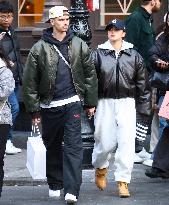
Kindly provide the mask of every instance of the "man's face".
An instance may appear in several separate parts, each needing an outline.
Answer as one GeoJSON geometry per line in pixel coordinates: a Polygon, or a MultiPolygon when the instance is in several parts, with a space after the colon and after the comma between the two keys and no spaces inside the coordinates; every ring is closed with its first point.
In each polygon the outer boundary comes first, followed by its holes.
{"type": "Polygon", "coordinates": [[[163,0],[153,0],[154,4],[154,7],[152,8],[152,12],[155,13],[159,11],[161,7],[162,1],[163,0]]]}
{"type": "Polygon", "coordinates": [[[6,30],[9,28],[9,25],[10,27],[13,21],[13,13],[1,13],[0,11],[0,26],[6,30]]]}
{"type": "Polygon", "coordinates": [[[125,37],[125,32],[123,30],[119,30],[115,27],[114,27],[109,30],[108,31],[108,39],[113,42],[118,41],[125,37]]]}
{"type": "Polygon", "coordinates": [[[63,32],[67,32],[67,31],[69,27],[69,15],[66,15],[59,17],[52,19],[51,18],[51,23],[55,30],[61,33],[63,32]]]}

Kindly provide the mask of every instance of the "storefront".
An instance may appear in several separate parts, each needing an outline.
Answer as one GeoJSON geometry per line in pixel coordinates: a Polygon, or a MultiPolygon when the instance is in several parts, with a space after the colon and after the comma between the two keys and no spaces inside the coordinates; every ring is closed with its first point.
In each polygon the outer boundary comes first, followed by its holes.
{"type": "MultiPolygon", "coordinates": [[[[116,18],[123,18],[123,19],[133,11],[135,7],[139,5],[141,0],[85,0],[80,2],[85,2],[89,9],[94,10],[96,6],[96,10],[90,12],[89,22],[92,32],[93,37],[92,42],[92,47],[104,40],[105,34],[104,29],[105,24],[111,19],[116,18]]],[[[52,0],[48,1],[42,0],[12,0],[16,13],[15,18],[14,26],[22,35],[24,30],[24,32],[31,35],[30,31],[34,29],[33,28],[38,26],[37,24],[42,20],[44,9],[45,3],[47,6],[52,5],[56,2],[56,4],[62,4],[70,8],[72,0],[52,0]]],[[[154,15],[155,24],[156,28],[159,26],[162,21],[164,15],[168,7],[168,1],[166,0],[163,3],[161,11],[158,14],[154,15]]],[[[22,42],[26,40],[24,38],[22,42]]],[[[31,46],[30,42],[28,46],[31,46]]],[[[21,43],[22,48],[23,47],[21,43]]]]}

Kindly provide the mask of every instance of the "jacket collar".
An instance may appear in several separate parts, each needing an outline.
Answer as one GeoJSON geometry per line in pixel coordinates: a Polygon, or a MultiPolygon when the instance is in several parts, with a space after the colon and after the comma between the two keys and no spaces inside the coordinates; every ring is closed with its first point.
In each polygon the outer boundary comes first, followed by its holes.
{"type": "Polygon", "coordinates": [[[141,6],[141,7],[138,8],[138,11],[145,17],[143,18],[150,19],[152,22],[153,18],[152,20],[152,15],[149,13],[148,12],[145,8],[141,6]]]}
{"type": "Polygon", "coordinates": [[[13,29],[10,27],[9,26],[8,30],[6,30],[1,27],[0,28],[0,32],[6,32],[10,37],[13,33],[13,29]]]}
{"type": "MultiPolygon", "coordinates": [[[[105,44],[98,45],[98,48],[103,49],[105,54],[106,55],[107,55],[113,51],[115,52],[115,50],[109,40],[104,43],[105,44]]],[[[134,47],[133,44],[127,42],[123,40],[121,50],[120,52],[127,53],[125,54],[131,55],[131,53],[130,49],[134,47]]]]}

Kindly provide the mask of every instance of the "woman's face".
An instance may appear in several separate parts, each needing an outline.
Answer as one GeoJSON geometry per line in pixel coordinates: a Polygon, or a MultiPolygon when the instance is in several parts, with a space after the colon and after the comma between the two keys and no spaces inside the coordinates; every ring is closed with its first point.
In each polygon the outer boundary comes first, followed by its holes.
{"type": "Polygon", "coordinates": [[[109,30],[108,31],[108,39],[113,42],[116,41],[123,39],[125,36],[125,32],[123,30],[119,30],[115,28],[117,27],[114,27],[109,30]]]}

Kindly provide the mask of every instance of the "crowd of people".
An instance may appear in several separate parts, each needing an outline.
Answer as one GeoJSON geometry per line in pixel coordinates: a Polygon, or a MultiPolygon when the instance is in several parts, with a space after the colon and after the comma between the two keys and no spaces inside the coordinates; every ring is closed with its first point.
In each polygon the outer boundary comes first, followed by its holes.
{"type": "Polygon", "coordinates": [[[107,174],[109,170],[109,163],[112,159],[111,155],[115,152],[114,162],[115,168],[114,174],[120,197],[125,198],[131,196],[128,186],[130,182],[134,163],[142,163],[151,167],[145,171],[145,175],[152,178],[160,177],[169,178],[168,148],[169,140],[169,124],[167,120],[158,116],[158,110],[161,105],[167,89],[158,89],[151,86],[150,81],[153,72],[165,72],[169,67],[169,55],[168,51],[169,41],[169,12],[164,16],[164,26],[161,32],[156,34],[154,28],[152,14],[158,12],[162,4],[161,0],[142,0],[140,5],[125,21],[118,19],[112,19],[106,26],[107,38],[106,42],[101,44],[95,49],[91,50],[83,40],[76,36],[69,26],[69,10],[64,6],[55,6],[50,9],[48,21],[51,26],[44,30],[41,39],[31,48],[24,67],[24,73],[20,57],[18,40],[11,26],[13,19],[13,8],[8,1],[0,1],[0,137],[0,194],[3,186],[3,162],[5,154],[15,154],[21,152],[21,149],[15,147],[12,142],[12,129],[19,111],[19,86],[23,86],[23,98],[26,109],[32,119],[32,123],[42,123],[42,137],[46,150],[46,175],[49,188],[49,197],[59,198],[63,188],[65,200],[68,204],[77,202],[82,181],[82,168],[83,150],[81,134],[81,111],[84,110],[89,120],[94,116],[94,138],[95,142],[92,157],[92,163],[95,170],[95,184],[101,190],[105,190],[107,183],[107,174]],[[151,133],[151,142],[156,141],[150,145],[152,154],[144,146],[145,138],[151,133]],[[153,100],[155,96],[155,104],[159,106],[154,106],[153,100]],[[64,140],[64,146],[61,145],[64,140]]]}

